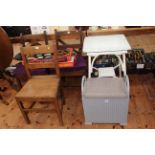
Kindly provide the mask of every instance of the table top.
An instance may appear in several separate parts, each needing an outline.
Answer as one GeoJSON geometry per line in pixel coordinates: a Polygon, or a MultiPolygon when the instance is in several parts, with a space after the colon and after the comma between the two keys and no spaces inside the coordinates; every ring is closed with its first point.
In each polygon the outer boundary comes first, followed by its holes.
{"type": "Polygon", "coordinates": [[[88,55],[92,53],[92,54],[95,53],[102,53],[106,52],[106,54],[118,54],[119,51],[119,54],[127,53],[127,50],[130,50],[131,48],[125,36],[126,35],[120,34],[116,34],[118,35],[109,35],[95,36],[91,36],[85,37],[83,47],[83,52],[88,54],[88,55]]]}

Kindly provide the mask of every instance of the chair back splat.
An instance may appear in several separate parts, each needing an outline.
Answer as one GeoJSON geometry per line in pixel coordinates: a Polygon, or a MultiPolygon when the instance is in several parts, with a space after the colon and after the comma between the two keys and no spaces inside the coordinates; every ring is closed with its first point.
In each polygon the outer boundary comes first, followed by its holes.
{"type": "Polygon", "coordinates": [[[82,31],[78,30],[80,31],[59,31],[55,30],[55,36],[57,48],[59,50],[66,50],[68,48],[73,48],[74,51],[79,53],[80,54],[81,54],[83,43],[83,38],[82,31]]]}
{"type": "Polygon", "coordinates": [[[28,76],[29,78],[33,75],[31,75],[31,71],[35,69],[48,68],[54,68],[56,70],[56,74],[59,78],[60,74],[60,73],[58,65],[57,51],[55,50],[57,50],[55,44],[55,42],[52,42],[52,43],[48,45],[44,45],[32,46],[21,47],[21,52],[23,60],[24,65],[28,76]],[[33,56],[37,54],[38,54],[42,55],[40,56],[50,54],[52,58],[50,59],[38,60],[32,59],[33,56]]]}

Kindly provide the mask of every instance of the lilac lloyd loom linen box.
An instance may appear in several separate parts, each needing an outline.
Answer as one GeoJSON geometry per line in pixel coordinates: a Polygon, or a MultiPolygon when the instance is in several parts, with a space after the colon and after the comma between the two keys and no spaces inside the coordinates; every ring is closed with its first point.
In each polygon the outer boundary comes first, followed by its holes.
{"type": "Polygon", "coordinates": [[[128,108],[129,98],[129,83],[127,75],[123,78],[90,78],[86,80],[83,76],[82,85],[82,100],[84,113],[85,119],[85,124],[100,123],[119,123],[123,125],[127,124],[128,108]]]}

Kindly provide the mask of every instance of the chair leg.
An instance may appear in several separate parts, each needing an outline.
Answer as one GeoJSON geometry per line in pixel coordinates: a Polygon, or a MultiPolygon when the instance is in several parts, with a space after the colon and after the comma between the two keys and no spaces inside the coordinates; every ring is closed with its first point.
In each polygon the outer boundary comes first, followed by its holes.
{"type": "Polygon", "coordinates": [[[65,101],[64,92],[63,81],[61,80],[59,88],[59,93],[62,104],[61,104],[63,108],[63,105],[65,105],[65,101]]]}
{"type": "Polygon", "coordinates": [[[66,104],[65,103],[64,91],[62,87],[60,87],[60,97],[62,101],[62,106],[66,104]]]}
{"type": "Polygon", "coordinates": [[[19,90],[20,88],[21,90],[22,86],[21,82],[19,78],[16,78],[17,83],[18,87],[19,90]]]}
{"type": "Polygon", "coordinates": [[[22,102],[17,100],[17,103],[24,118],[26,122],[26,123],[30,124],[30,121],[28,117],[27,112],[24,111],[24,107],[22,102]]]}
{"type": "Polygon", "coordinates": [[[54,102],[56,110],[60,124],[61,125],[63,125],[62,114],[62,113],[59,107],[58,102],[58,98],[56,98],[54,102]]]}

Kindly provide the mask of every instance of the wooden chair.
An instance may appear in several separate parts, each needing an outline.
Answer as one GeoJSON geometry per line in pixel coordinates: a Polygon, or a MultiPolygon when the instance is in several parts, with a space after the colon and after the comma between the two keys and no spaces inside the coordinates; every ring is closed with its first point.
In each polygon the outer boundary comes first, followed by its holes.
{"type": "Polygon", "coordinates": [[[57,48],[59,50],[66,50],[68,48],[73,48],[74,51],[77,52],[81,53],[82,49],[83,42],[83,38],[82,31],[78,30],[80,31],[59,31],[55,30],[55,36],[57,48]]]}
{"type": "Polygon", "coordinates": [[[51,45],[47,45],[31,46],[21,47],[21,51],[24,62],[24,65],[29,79],[27,82],[17,94],[15,98],[21,111],[24,118],[27,123],[31,123],[28,116],[28,112],[36,111],[37,112],[46,112],[53,111],[57,113],[60,124],[63,125],[62,114],[62,101],[61,99],[61,104],[59,104],[59,98],[61,95],[60,76],[60,72],[58,66],[56,47],[55,41],[54,43],[53,41],[51,45]],[[51,53],[52,55],[52,61],[46,62],[29,62],[27,59],[28,56],[34,56],[32,55],[37,54],[39,53],[43,54],[47,53],[51,53]],[[33,76],[31,75],[31,71],[40,68],[54,68],[57,74],[53,75],[39,75],[33,76]],[[54,109],[36,108],[33,106],[36,104],[42,103],[40,102],[44,102],[53,103],[53,104],[55,108],[54,109]],[[24,102],[30,102],[30,104],[28,108],[24,107],[24,102]]]}
{"type": "Polygon", "coordinates": [[[61,78],[62,76],[64,80],[65,77],[81,77],[86,74],[87,66],[86,60],[85,59],[82,55],[83,37],[82,31],[59,31],[55,30],[55,38],[58,51],[61,52],[61,51],[63,52],[67,50],[68,48],[72,48],[73,50],[73,52],[77,53],[76,61],[74,66],[73,67],[61,68],[60,70],[61,78]]]}
{"type": "MultiPolygon", "coordinates": [[[[18,90],[22,88],[24,82],[25,83],[28,79],[28,78],[24,67],[22,63],[20,63],[16,65],[16,69],[14,71],[14,75],[16,79],[18,86],[18,90]]],[[[32,46],[40,45],[42,44],[48,45],[49,44],[48,37],[46,31],[44,31],[44,32],[41,36],[44,40],[43,44],[41,41],[41,44],[40,41],[41,40],[38,40],[34,38],[31,40],[27,39],[26,35],[23,35],[21,32],[20,37],[20,42],[24,48],[26,45],[27,47],[26,43],[32,46]]],[[[18,53],[15,57],[15,59],[22,61],[21,53],[18,53]]]]}

